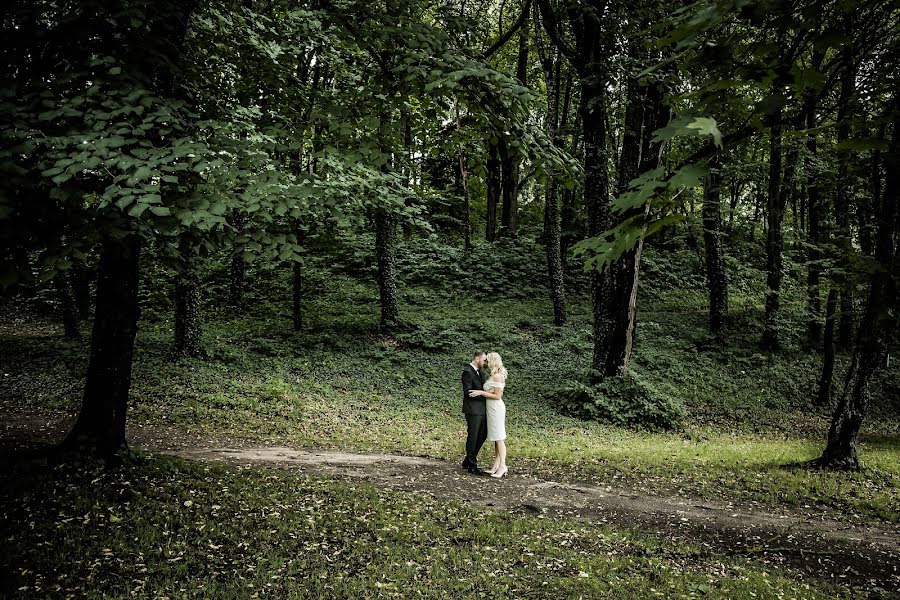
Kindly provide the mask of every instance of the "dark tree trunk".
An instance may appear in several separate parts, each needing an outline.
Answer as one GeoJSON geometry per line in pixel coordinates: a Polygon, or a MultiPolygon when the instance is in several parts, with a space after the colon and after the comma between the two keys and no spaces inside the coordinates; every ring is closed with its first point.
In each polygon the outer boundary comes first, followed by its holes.
{"type": "Polygon", "coordinates": [[[77,314],[72,292],[70,288],[68,280],[64,273],[58,273],[53,279],[57,297],[60,307],[60,313],[63,324],[64,332],[64,336],[68,339],[80,339],[80,333],[77,314]]]}
{"type": "Polygon", "coordinates": [[[501,194],[501,172],[498,145],[489,141],[488,157],[486,165],[487,176],[486,187],[486,225],[485,236],[486,240],[492,242],[496,240],[497,232],[497,215],[498,205],[501,194]]]}
{"type": "Polygon", "coordinates": [[[724,339],[726,321],[728,310],[728,298],[727,281],[722,253],[722,238],[720,209],[721,169],[720,161],[718,156],[710,163],[710,174],[705,183],[702,209],[707,285],[709,293],[710,331],[720,340],[724,339]]]}
{"type": "Polygon", "coordinates": [[[770,130],[769,180],[768,184],[767,221],[768,226],[766,247],[767,259],[767,286],[765,304],[765,318],[762,347],[773,350],[779,348],[779,339],[777,319],[780,305],[780,289],[782,277],[782,264],[784,196],[781,183],[782,171],[782,125],[775,125],[770,130]]]}
{"type": "Polygon", "coordinates": [[[98,270],[95,313],[91,342],[91,351],[82,406],[75,424],[63,444],[64,448],[93,451],[110,458],[125,445],[125,430],[128,396],[131,379],[132,359],[139,315],[138,292],[140,241],[136,235],[130,235],[122,240],[108,239],[102,245],[98,270]]]}
{"type": "Polygon", "coordinates": [[[191,258],[183,254],[185,261],[181,271],[177,276],[175,288],[175,329],[174,354],[176,358],[197,358],[203,356],[202,341],[202,320],[200,312],[200,294],[198,277],[193,267],[191,258]]]}
{"type": "Polygon", "coordinates": [[[396,268],[396,221],[394,215],[383,209],[375,209],[375,224],[376,234],[375,238],[381,311],[380,327],[382,331],[389,332],[397,328],[400,323],[397,295],[396,268]]]}
{"type": "MultiPolygon", "coordinates": [[[[295,261],[292,266],[292,326],[295,331],[302,331],[304,324],[303,314],[304,298],[304,264],[300,261],[295,261]]],[[[298,220],[294,227],[296,236],[299,244],[303,244],[305,237],[305,233],[298,220]]]]}
{"type": "Polygon", "coordinates": [[[875,201],[879,209],[875,257],[878,265],[870,284],[866,308],[858,329],[856,343],[842,394],[833,414],[826,447],[817,463],[828,468],[858,470],[860,466],[857,451],[859,432],[868,408],[869,387],[875,373],[884,363],[887,356],[888,343],[896,333],[895,309],[898,299],[897,287],[894,277],[897,260],[896,249],[898,194],[900,196],[900,112],[895,108],[891,146],[885,156],[886,178],[884,195],[880,202],[875,201]]]}
{"type": "Polygon", "coordinates": [[[79,317],[86,320],[90,316],[91,294],[91,281],[93,277],[93,271],[80,261],[78,261],[73,264],[70,275],[70,282],[75,304],[79,317]]]}
{"type": "Polygon", "coordinates": [[[517,153],[511,148],[506,140],[501,140],[500,149],[502,182],[501,201],[501,216],[499,232],[499,237],[515,237],[517,233],[518,189],[520,167],[517,153]]]}
{"type": "Polygon", "coordinates": [[[826,304],[825,327],[823,345],[824,354],[823,363],[816,400],[817,406],[825,406],[830,404],[832,392],[835,357],[835,346],[834,342],[835,318],[838,292],[833,286],[829,291],[826,304]]]}

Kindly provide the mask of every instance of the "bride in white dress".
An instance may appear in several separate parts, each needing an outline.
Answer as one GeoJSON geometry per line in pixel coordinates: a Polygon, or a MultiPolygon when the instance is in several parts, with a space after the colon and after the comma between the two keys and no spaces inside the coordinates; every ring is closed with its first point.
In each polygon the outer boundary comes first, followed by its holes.
{"type": "Polygon", "coordinates": [[[491,352],[485,357],[490,376],[485,382],[483,391],[473,390],[468,394],[472,397],[481,396],[486,397],[487,429],[487,436],[486,441],[495,441],[495,460],[492,468],[487,471],[493,478],[501,478],[509,472],[506,463],[505,403],[502,399],[508,372],[503,365],[501,357],[497,352],[491,352]]]}

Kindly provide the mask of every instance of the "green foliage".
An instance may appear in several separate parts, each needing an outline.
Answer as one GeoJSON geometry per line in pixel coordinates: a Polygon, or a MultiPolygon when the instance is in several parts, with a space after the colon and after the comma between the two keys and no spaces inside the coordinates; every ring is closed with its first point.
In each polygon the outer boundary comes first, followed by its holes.
{"type": "Polygon", "coordinates": [[[618,378],[606,378],[598,384],[590,384],[577,381],[561,390],[558,395],[563,407],[575,414],[621,426],[644,428],[651,430],[666,430],[678,427],[684,414],[683,408],[671,398],[663,394],[634,373],[628,373],[618,378]]]}

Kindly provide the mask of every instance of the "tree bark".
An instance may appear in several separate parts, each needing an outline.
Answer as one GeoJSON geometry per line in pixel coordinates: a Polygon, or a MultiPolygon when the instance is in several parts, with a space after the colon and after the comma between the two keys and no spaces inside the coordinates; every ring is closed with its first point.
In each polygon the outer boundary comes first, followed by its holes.
{"type": "MultiPolygon", "coordinates": [[[[840,263],[848,269],[852,244],[849,213],[850,203],[848,198],[849,150],[838,150],[837,185],[835,189],[834,204],[838,246],[841,250],[840,263]]],[[[848,61],[842,72],[836,130],[838,143],[848,140],[850,136],[850,126],[848,121],[851,116],[851,103],[855,90],[855,77],[856,69],[852,61],[848,61]]],[[[850,287],[851,283],[847,277],[842,276],[839,280],[841,284],[839,298],[838,347],[843,350],[849,350],[852,344],[853,328],[853,291],[850,287]]]]}
{"type": "MultiPolygon", "coordinates": [[[[503,139],[500,146],[501,154],[502,192],[500,237],[516,237],[518,229],[518,206],[520,163],[518,152],[512,148],[507,140],[503,139]]],[[[517,67],[517,78],[522,85],[526,85],[528,60],[528,44],[529,34],[527,26],[523,26],[519,33],[519,45],[517,67]]]]}
{"type": "MultiPolygon", "coordinates": [[[[229,273],[229,285],[228,304],[240,312],[243,308],[245,290],[246,288],[246,263],[240,253],[235,252],[232,256],[229,273]]],[[[236,215],[233,225],[236,231],[242,231],[244,224],[244,216],[236,215]]]]}
{"type": "Polygon", "coordinates": [[[896,333],[897,320],[895,316],[898,299],[898,292],[894,276],[898,258],[896,245],[898,206],[900,191],[900,112],[894,107],[892,142],[885,156],[886,177],[884,195],[878,206],[878,225],[875,256],[878,267],[872,277],[865,311],[860,323],[850,365],[841,397],[833,414],[826,447],[816,464],[832,469],[858,470],[860,466],[857,447],[860,429],[868,408],[869,388],[875,373],[884,363],[887,356],[888,343],[896,333]]]}
{"type": "MultiPolygon", "coordinates": [[[[304,324],[303,312],[304,300],[304,264],[300,261],[295,261],[292,266],[292,326],[295,331],[302,331],[304,324]]],[[[303,244],[305,234],[298,220],[294,225],[295,234],[299,244],[303,244]]]]}
{"type": "Polygon", "coordinates": [[[125,425],[135,337],[139,315],[138,294],[140,239],[132,234],[121,240],[109,238],[102,245],[98,270],[95,313],[91,342],[91,351],[82,406],[75,424],[63,444],[63,448],[92,451],[106,457],[114,456],[125,444],[125,425]]]}
{"type": "Polygon", "coordinates": [[[720,340],[724,340],[726,319],[728,311],[728,298],[727,281],[722,253],[721,208],[721,166],[720,159],[717,155],[710,165],[710,173],[705,183],[702,210],[702,216],[704,231],[705,258],[710,315],[709,320],[710,331],[720,340]]]}

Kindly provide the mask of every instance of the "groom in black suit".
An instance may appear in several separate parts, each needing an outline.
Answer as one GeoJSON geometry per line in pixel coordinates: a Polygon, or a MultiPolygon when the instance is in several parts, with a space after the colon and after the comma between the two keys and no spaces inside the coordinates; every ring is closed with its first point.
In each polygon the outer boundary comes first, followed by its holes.
{"type": "Polygon", "coordinates": [[[481,371],[487,357],[483,351],[476,351],[473,355],[473,360],[465,368],[462,373],[463,403],[463,410],[467,424],[466,456],[462,465],[469,473],[481,475],[488,474],[477,466],[477,456],[487,436],[486,401],[484,397],[469,397],[470,389],[483,390],[483,382],[481,371]]]}

